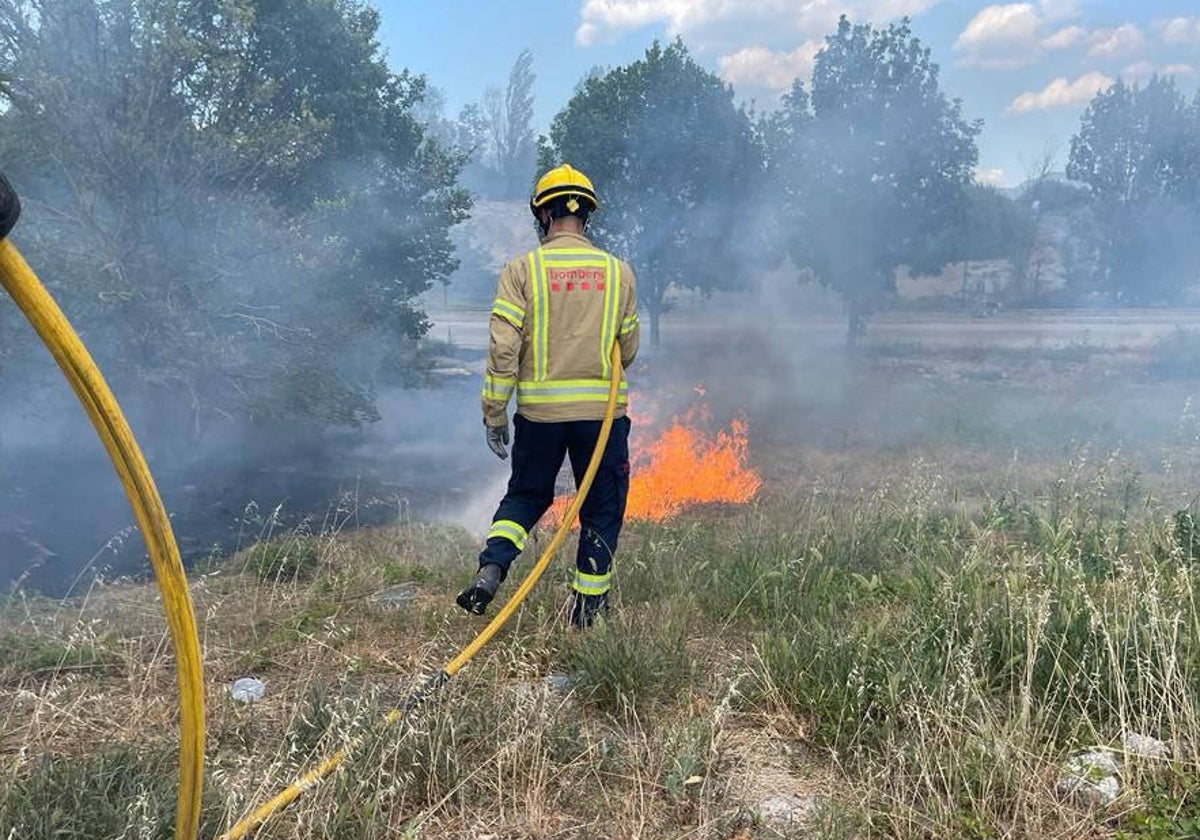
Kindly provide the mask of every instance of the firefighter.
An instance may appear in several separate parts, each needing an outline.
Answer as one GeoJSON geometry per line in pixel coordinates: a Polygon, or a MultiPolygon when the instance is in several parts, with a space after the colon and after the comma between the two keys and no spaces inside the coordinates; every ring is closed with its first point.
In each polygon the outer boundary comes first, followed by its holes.
{"type": "MultiPolygon", "coordinates": [[[[564,163],[542,175],[536,185],[529,205],[541,234],[540,247],[509,262],[502,270],[490,319],[490,345],[482,395],[483,417],[487,446],[503,460],[510,440],[506,405],[516,392],[511,478],[488,531],[475,580],[457,596],[457,605],[472,613],[483,614],[537,522],[553,502],[556,478],[566,456],[578,487],[596,443],[608,398],[610,375],[620,376],[636,356],[639,340],[635,275],[627,263],[594,246],[584,234],[590,214],[598,207],[593,185],[584,174],[564,163]],[[612,343],[619,342],[622,370],[610,371],[612,343]]],[[[580,512],[581,529],[573,584],[572,624],[584,628],[607,610],[613,559],[624,515],[629,479],[627,382],[621,381],[613,427],[592,486],[580,512]]]]}

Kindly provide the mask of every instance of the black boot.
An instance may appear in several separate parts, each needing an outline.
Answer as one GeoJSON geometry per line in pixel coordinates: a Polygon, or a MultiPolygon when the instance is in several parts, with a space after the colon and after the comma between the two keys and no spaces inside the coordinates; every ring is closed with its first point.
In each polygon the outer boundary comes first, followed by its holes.
{"type": "Polygon", "coordinates": [[[571,624],[577,628],[586,628],[592,625],[597,616],[606,616],[608,607],[608,597],[607,593],[599,595],[585,595],[575,592],[571,615],[571,624]]]}
{"type": "Polygon", "coordinates": [[[481,566],[474,581],[459,593],[456,600],[457,604],[463,609],[476,615],[483,615],[487,606],[492,601],[499,586],[504,577],[504,573],[500,566],[492,564],[481,566]]]}

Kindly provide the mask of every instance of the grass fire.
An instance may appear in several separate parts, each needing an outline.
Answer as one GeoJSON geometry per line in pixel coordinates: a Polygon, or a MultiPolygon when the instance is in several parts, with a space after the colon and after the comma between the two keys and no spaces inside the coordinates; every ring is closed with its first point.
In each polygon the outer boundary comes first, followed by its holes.
{"type": "MultiPolygon", "coordinates": [[[[662,522],[696,505],[715,504],[743,505],[755,498],[762,484],[760,476],[747,465],[748,423],[743,419],[733,419],[728,429],[719,430],[713,435],[705,432],[705,411],[696,409],[683,417],[673,419],[652,441],[637,448],[638,455],[632,464],[626,515],[626,519],[662,522]]],[[[557,498],[544,521],[551,528],[560,521],[570,501],[570,495],[557,498]]]]}

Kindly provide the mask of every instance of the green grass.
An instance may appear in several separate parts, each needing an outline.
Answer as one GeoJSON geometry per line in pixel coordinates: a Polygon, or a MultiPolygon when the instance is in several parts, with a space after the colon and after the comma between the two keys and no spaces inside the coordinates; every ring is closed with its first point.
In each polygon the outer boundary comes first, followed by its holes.
{"type": "Polygon", "coordinates": [[[114,653],[106,649],[103,642],[90,638],[82,640],[65,640],[51,636],[6,630],[0,630],[0,680],[22,675],[73,669],[83,669],[116,665],[120,660],[114,653]]]}
{"type": "Polygon", "coordinates": [[[320,544],[316,538],[308,535],[292,534],[287,536],[265,541],[250,549],[245,556],[245,568],[263,582],[279,581],[310,580],[314,575],[320,561],[320,544]]]}
{"type": "MultiPolygon", "coordinates": [[[[118,745],[87,756],[37,756],[23,762],[19,772],[0,781],[0,824],[5,836],[27,840],[63,840],[67,838],[103,838],[136,837],[148,840],[167,840],[174,837],[175,795],[175,749],[165,747],[138,749],[125,745],[118,745]]],[[[214,837],[222,809],[220,787],[209,777],[204,800],[202,838],[214,837]]]]}
{"type": "Polygon", "coordinates": [[[573,674],[578,692],[599,708],[618,715],[627,708],[637,713],[648,714],[658,705],[676,702],[687,693],[697,666],[687,646],[687,624],[681,616],[658,613],[616,617],[600,623],[569,647],[565,662],[568,672],[573,674]]]}
{"type": "MultiPolygon", "coordinates": [[[[451,606],[454,585],[469,565],[470,542],[459,533],[420,526],[314,537],[321,559],[299,575],[283,571],[260,545],[207,575],[197,594],[212,681],[226,681],[250,669],[267,681],[267,697],[249,708],[211,696],[209,770],[216,782],[204,819],[208,837],[332,750],[360,740],[344,770],[278,817],[262,837],[307,838],[619,836],[776,837],[788,830],[758,817],[754,790],[785,791],[811,785],[822,796],[803,835],[817,840],[1048,837],[1164,840],[1192,836],[1200,735],[1200,573],[1191,514],[1155,500],[1139,475],[1110,459],[1085,468],[1075,464],[973,501],[928,463],[876,488],[774,495],[742,510],[627,528],[610,618],[585,634],[564,627],[560,573],[550,574],[512,623],[433,700],[396,726],[379,728],[380,716],[404,697],[416,675],[448,660],[483,624],[451,606]],[[1079,748],[1118,747],[1130,731],[1166,741],[1173,760],[1128,765],[1120,801],[1095,812],[1054,793],[1057,770],[1079,748]],[[402,580],[414,587],[414,600],[393,611],[370,607],[369,593],[402,580]],[[569,691],[551,690],[541,680],[549,672],[569,675],[569,691]]],[[[32,730],[0,791],[0,835],[46,837],[47,811],[68,827],[92,813],[110,837],[137,825],[163,826],[173,795],[154,727],[146,727],[147,743],[75,748],[32,730]],[[71,787],[71,795],[49,802],[53,786],[71,787]]],[[[46,615],[5,613],[7,673],[66,663],[62,647],[27,639],[69,639],[67,628],[105,621],[120,635],[146,634],[136,649],[155,649],[162,631],[145,623],[144,595],[128,588],[97,596],[51,634],[46,615]]],[[[131,658],[129,675],[51,673],[37,718],[88,714],[87,696],[117,698],[139,685],[146,709],[170,710],[170,663],[149,655],[131,658]]],[[[0,711],[9,724],[29,718],[28,695],[11,694],[0,711]]]]}

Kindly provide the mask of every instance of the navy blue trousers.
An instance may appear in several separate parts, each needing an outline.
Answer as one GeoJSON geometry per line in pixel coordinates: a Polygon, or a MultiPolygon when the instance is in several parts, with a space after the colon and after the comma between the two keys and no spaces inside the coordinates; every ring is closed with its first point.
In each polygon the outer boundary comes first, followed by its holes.
{"type": "MultiPolygon", "coordinates": [[[[598,438],[601,421],[534,422],[517,414],[514,423],[515,437],[512,452],[512,472],[506,494],[498,506],[486,544],[479,558],[480,566],[491,564],[500,566],[506,572],[524,547],[526,537],[553,502],[556,478],[565,458],[569,458],[576,485],[581,481],[598,438]]],[[[629,485],[628,438],[631,421],[625,416],[615,420],[593,484],[580,512],[581,532],[576,562],[577,571],[573,589],[584,594],[600,595],[608,591],[611,578],[611,565],[623,521],[629,485]]]]}

